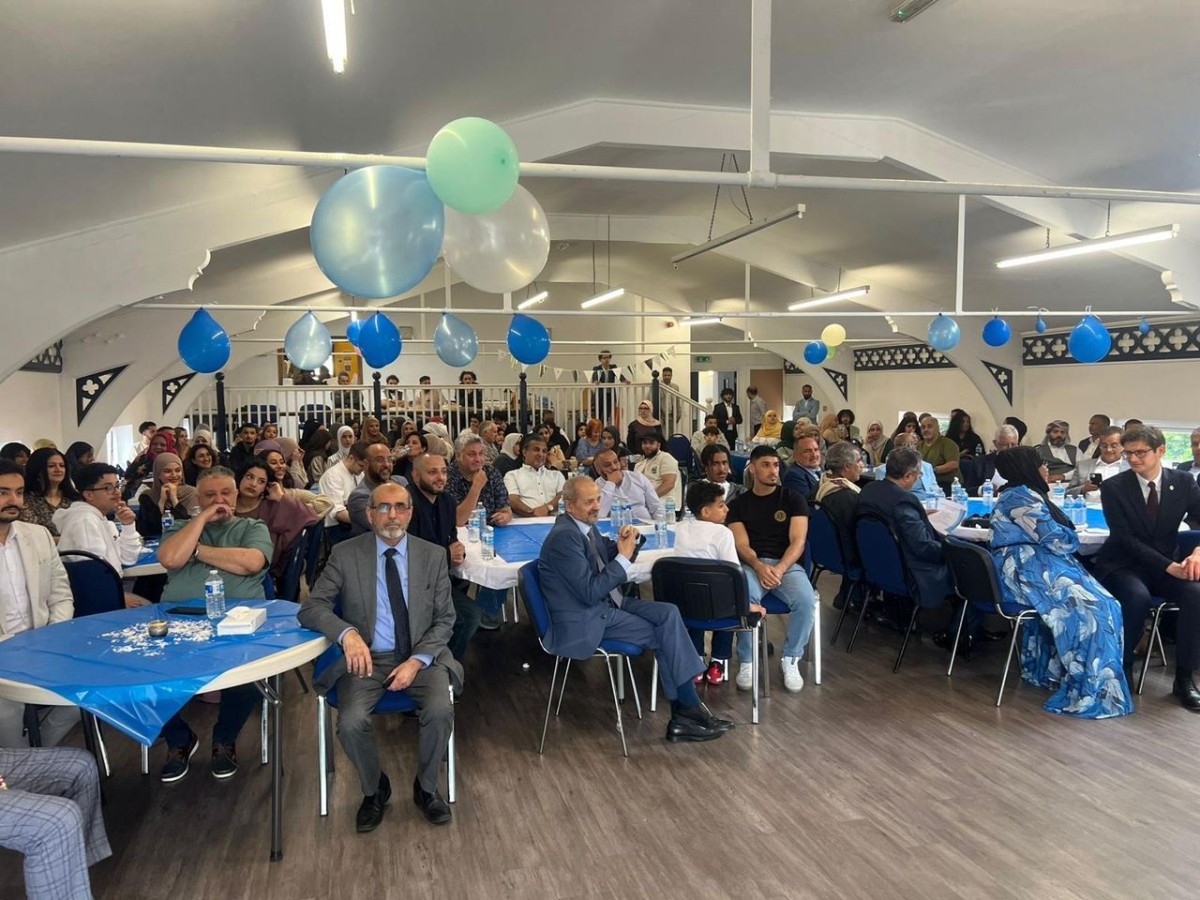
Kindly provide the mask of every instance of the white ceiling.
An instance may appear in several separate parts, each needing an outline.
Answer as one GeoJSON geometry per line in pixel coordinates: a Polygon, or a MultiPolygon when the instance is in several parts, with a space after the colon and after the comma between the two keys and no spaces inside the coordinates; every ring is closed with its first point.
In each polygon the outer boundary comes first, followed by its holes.
{"type": "MultiPolygon", "coordinates": [[[[727,0],[609,0],[605,3],[358,0],[349,25],[350,60],[345,76],[335,77],[325,57],[318,1],[163,3],[159,0],[42,0],[8,5],[0,41],[0,132],[19,135],[359,152],[417,152],[442,123],[468,113],[504,121],[593,97],[745,108],[749,92],[749,1],[727,0]]],[[[1200,99],[1192,73],[1200,4],[1188,0],[1012,0],[999,4],[943,0],[910,24],[894,25],[885,15],[895,0],[774,2],[772,107],[781,110],[898,117],[1056,183],[1178,190],[1200,189],[1200,99]]],[[[309,171],[268,167],[9,155],[0,155],[0,247],[10,247],[219,197],[255,202],[255,191],[312,177],[309,171]]],[[[778,225],[762,240],[773,248],[950,308],[954,297],[956,206],[953,197],[837,191],[751,190],[748,199],[756,218],[796,202],[808,205],[804,220],[778,225]]],[[[1156,270],[1117,256],[1009,273],[993,269],[996,257],[1041,247],[1044,229],[975,199],[968,203],[965,297],[968,309],[1044,306],[1173,310],[1156,270]]],[[[742,296],[743,264],[712,253],[673,269],[668,261],[680,245],[619,242],[597,249],[602,264],[612,258],[613,282],[660,288],[666,305],[683,296],[697,311],[710,301],[742,296]]],[[[704,187],[540,179],[526,183],[549,213],[692,216],[707,227],[714,191],[704,187]]],[[[196,291],[213,297],[278,268],[311,265],[302,231],[216,252],[196,291]]],[[[571,152],[554,161],[716,170],[721,153],[687,148],[599,145],[571,152]]],[[[821,160],[774,154],[774,172],[869,177],[922,177],[894,163],[821,160]]],[[[570,283],[571,302],[591,285],[590,241],[553,249],[544,281],[570,283]]],[[[808,291],[783,277],[756,269],[750,287],[755,308],[778,308],[808,291]]],[[[740,194],[723,190],[714,227],[717,234],[744,223],[740,194]]],[[[856,335],[891,335],[883,320],[856,320],[856,335]]]]}

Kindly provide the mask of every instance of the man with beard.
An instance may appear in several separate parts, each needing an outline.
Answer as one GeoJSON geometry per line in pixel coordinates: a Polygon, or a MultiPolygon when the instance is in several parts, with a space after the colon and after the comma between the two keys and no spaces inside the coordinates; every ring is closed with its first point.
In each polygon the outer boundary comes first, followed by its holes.
{"type": "Polygon", "coordinates": [[[394,465],[391,452],[385,442],[370,443],[365,449],[366,457],[362,481],[351,492],[346,502],[346,509],[350,517],[351,536],[356,536],[372,530],[367,512],[371,494],[376,487],[389,481],[402,485],[408,485],[408,480],[402,476],[392,474],[394,465]]]}
{"type": "Polygon", "coordinates": [[[1065,421],[1057,420],[1047,424],[1045,439],[1037,447],[1040,459],[1045,463],[1050,474],[1049,482],[1053,483],[1070,479],[1076,467],[1078,452],[1076,447],[1068,443],[1068,425],[1065,421]]]}

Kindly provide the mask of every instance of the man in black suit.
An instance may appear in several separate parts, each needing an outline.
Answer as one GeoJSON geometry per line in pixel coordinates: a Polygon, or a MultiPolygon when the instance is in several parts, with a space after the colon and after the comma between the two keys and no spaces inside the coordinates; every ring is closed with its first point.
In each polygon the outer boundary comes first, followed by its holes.
{"type": "Polygon", "coordinates": [[[819,439],[814,428],[801,430],[795,441],[792,463],[783,475],[781,485],[807,500],[813,499],[822,474],[822,459],[819,439]]]}
{"type": "MultiPolygon", "coordinates": [[[[598,354],[598,364],[593,368],[590,380],[594,385],[614,385],[619,379],[621,384],[628,384],[629,380],[612,365],[612,352],[606,348],[598,354]]],[[[613,424],[617,398],[615,388],[598,386],[593,389],[594,393],[592,406],[594,416],[605,424],[613,424]]]]}
{"type": "Polygon", "coordinates": [[[964,486],[971,495],[978,494],[983,484],[991,480],[997,488],[1003,484],[1003,478],[999,479],[999,485],[994,480],[996,473],[996,458],[999,452],[1019,445],[1019,436],[1015,427],[1008,424],[1003,424],[996,429],[993,440],[993,450],[977,460],[973,469],[974,475],[964,486]]]}
{"type": "Polygon", "coordinates": [[[391,793],[390,781],[382,771],[373,732],[372,710],[386,691],[405,690],[418,705],[419,736],[418,773],[413,785],[414,802],[433,825],[451,821],[450,807],[438,792],[439,773],[455,723],[449,685],[462,689],[462,669],[447,647],[455,619],[444,549],[407,534],[414,507],[407,487],[385,482],[372,493],[368,514],[374,531],[338,543],[298,615],[300,623],[342,646],[345,655],[323,672],[314,685],[323,692],[336,685],[339,697],[338,738],[358,773],[365,797],[356,816],[356,831],[367,832],[379,826],[391,793]]]}
{"type": "Polygon", "coordinates": [[[1192,431],[1190,438],[1191,443],[1192,459],[1188,461],[1177,463],[1175,467],[1178,471],[1189,473],[1194,479],[1200,479],[1200,427],[1192,431]]]}
{"type": "Polygon", "coordinates": [[[1095,557],[1095,574],[1121,604],[1124,618],[1124,663],[1130,667],[1154,596],[1178,603],[1176,670],[1172,692],[1187,710],[1200,712],[1200,694],[1191,675],[1200,660],[1200,547],[1182,562],[1174,562],[1180,523],[1186,518],[1192,524],[1200,522],[1200,487],[1190,475],[1162,467],[1165,444],[1161,430],[1145,425],[1130,428],[1120,438],[1130,469],[1103,481],[1099,491],[1110,534],[1095,557]]]}
{"type": "Polygon", "coordinates": [[[544,643],[548,652],[573,659],[589,659],[604,639],[622,640],[656,651],[664,691],[671,701],[672,713],[666,736],[668,741],[706,741],[715,739],[734,726],[732,722],[712,716],[698,698],[692,679],[706,670],[682,622],[678,607],[624,596],[621,592],[636,553],[638,533],[632,526],[622,526],[616,542],[601,536],[595,526],[600,511],[600,488],[591,478],[579,475],[567,481],[563,493],[567,513],[558,517],[541,549],[537,567],[550,617],[544,643]]]}
{"type": "Polygon", "coordinates": [[[726,438],[729,447],[734,447],[738,438],[737,428],[742,424],[743,420],[740,408],[735,402],[735,392],[730,388],[724,388],[721,393],[721,402],[715,405],[713,413],[717,421],[717,426],[726,438]]]}

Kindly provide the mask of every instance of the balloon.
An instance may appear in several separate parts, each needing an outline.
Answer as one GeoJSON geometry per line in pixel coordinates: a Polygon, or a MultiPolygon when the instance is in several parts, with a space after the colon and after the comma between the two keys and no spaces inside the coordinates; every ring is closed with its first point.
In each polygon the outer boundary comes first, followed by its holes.
{"type": "Polygon", "coordinates": [[[946,351],[952,349],[958,344],[960,337],[960,330],[956,321],[944,314],[939,314],[930,324],[928,334],[928,342],[931,346],[940,351],[946,351]]]}
{"type": "Polygon", "coordinates": [[[210,374],[219,371],[229,360],[231,353],[231,344],[229,336],[217,321],[205,309],[198,309],[182,330],[177,341],[177,347],[180,357],[190,368],[199,373],[210,374]]]}
{"type": "Polygon", "coordinates": [[[422,173],[396,166],[373,166],[352,171],[333,184],[320,199],[314,211],[310,231],[310,243],[318,266],[337,287],[357,296],[379,299],[391,298],[415,286],[429,273],[440,253],[444,227],[444,209],[422,173]]]}
{"type": "Polygon", "coordinates": [[[434,344],[437,355],[447,365],[458,368],[464,367],[474,360],[478,351],[478,340],[474,329],[466,322],[451,313],[445,312],[434,334],[434,344]]]}
{"type": "Polygon", "coordinates": [[[1039,313],[1035,325],[1035,329],[1037,333],[1041,334],[1045,333],[1047,326],[1044,320],[1039,313]]]}
{"type": "Polygon", "coordinates": [[[332,340],[327,328],[313,312],[309,311],[290,327],[285,337],[284,348],[289,359],[294,366],[302,370],[314,370],[323,365],[332,354],[332,340]]]}
{"type": "Polygon", "coordinates": [[[509,200],[517,184],[519,172],[519,158],[515,145],[505,131],[494,123],[482,118],[466,117],[449,122],[434,136],[427,149],[426,172],[432,189],[443,203],[463,213],[480,214],[497,210],[509,200]]]}
{"type": "Polygon", "coordinates": [[[1139,330],[1141,334],[1145,335],[1149,334],[1151,328],[1150,324],[1147,319],[1143,317],[1140,322],[1139,326],[1139,330]]]}
{"type": "Polygon", "coordinates": [[[360,319],[351,319],[346,329],[346,336],[348,341],[357,347],[363,323],[360,319]]]}
{"type": "Polygon", "coordinates": [[[1111,334],[1095,316],[1086,315],[1071,332],[1068,338],[1068,351],[1073,358],[1082,363],[1096,363],[1107,355],[1112,345],[1111,334]]]}
{"type": "Polygon", "coordinates": [[[828,349],[825,343],[821,341],[811,341],[805,346],[804,353],[804,357],[805,361],[813,365],[817,365],[825,361],[828,355],[828,349]]]}
{"type": "Polygon", "coordinates": [[[380,313],[375,313],[363,323],[359,336],[358,346],[364,360],[371,368],[378,369],[389,365],[399,357],[402,346],[401,336],[397,328],[387,317],[380,313]]]}
{"type": "Polygon", "coordinates": [[[829,325],[824,328],[821,334],[821,341],[826,344],[829,348],[835,348],[841,345],[846,339],[846,332],[844,327],[839,324],[834,323],[829,325]]]}
{"type": "Polygon", "coordinates": [[[551,343],[549,333],[539,321],[527,315],[517,313],[513,317],[507,337],[507,345],[512,356],[522,363],[528,365],[540,363],[548,356],[551,343]]]}
{"type": "Polygon", "coordinates": [[[982,332],[984,342],[993,347],[1002,347],[1011,339],[1012,330],[1008,323],[997,315],[985,325],[982,332]]]}
{"type": "Polygon", "coordinates": [[[838,348],[834,347],[828,347],[825,362],[832,361],[835,357],[837,353],[838,348]]]}
{"type": "Polygon", "coordinates": [[[471,216],[452,209],[446,210],[443,252],[449,265],[468,284],[480,290],[493,293],[512,292],[527,285],[535,279],[546,264],[550,247],[550,234],[546,216],[538,202],[525,188],[518,185],[510,200],[494,212],[471,216]]]}

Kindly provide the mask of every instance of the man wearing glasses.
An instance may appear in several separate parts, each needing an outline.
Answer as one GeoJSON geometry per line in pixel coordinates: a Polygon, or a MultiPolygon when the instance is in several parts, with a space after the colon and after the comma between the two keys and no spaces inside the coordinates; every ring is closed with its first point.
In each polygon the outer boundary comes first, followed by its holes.
{"type": "Polygon", "coordinates": [[[1172,692],[1185,709],[1200,713],[1200,692],[1193,679],[1193,670],[1200,662],[1200,547],[1181,562],[1175,562],[1179,526],[1185,517],[1194,528],[1200,521],[1200,486],[1187,474],[1161,466],[1166,444],[1160,429],[1140,424],[1125,431],[1120,440],[1130,470],[1102,480],[1100,495],[1110,534],[1095,557],[1095,574],[1122,606],[1124,625],[1124,666],[1129,669],[1154,597],[1178,603],[1176,670],[1172,692]]]}
{"type": "Polygon", "coordinates": [[[300,623],[342,646],[345,655],[322,673],[315,683],[320,692],[336,685],[339,701],[336,734],[358,773],[364,797],[356,816],[356,831],[367,832],[378,828],[391,795],[391,782],[382,770],[373,731],[372,710],[386,691],[405,691],[419,706],[418,773],[413,785],[413,800],[431,824],[447,824],[452,812],[438,790],[440,770],[455,723],[449,689],[462,690],[462,669],[447,647],[455,620],[445,549],[406,533],[414,511],[408,488],[387,482],[373,490],[368,511],[373,531],[338,544],[298,614],[300,623]]]}
{"type": "MultiPolygon", "coordinates": [[[[135,527],[136,514],[121,498],[120,470],[108,464],[94,463],[81,468],[77,480],[83,501],[59,510],[53,520],[60,533],[58,552],[83,551],[104,558],[119,574],[124,566],[134,565],[143,552],[143,542],[135,527]],[[109,520],[112,515],[118,525],[109,520]]],[[[147,601],[131,593],[126,593],[126,606],[144,606],[147,601]]]]}

